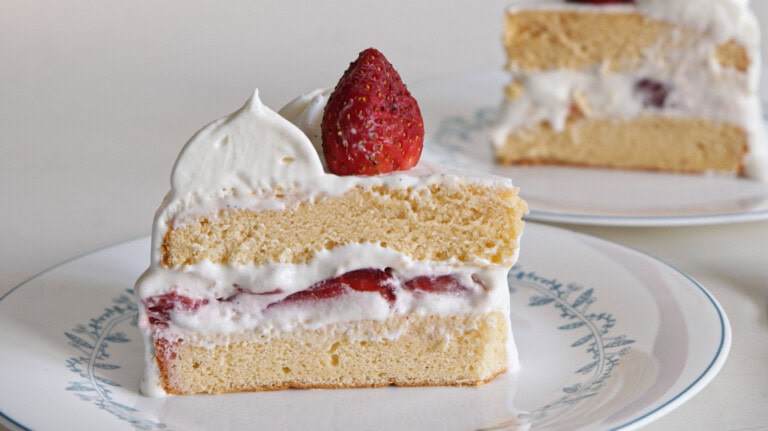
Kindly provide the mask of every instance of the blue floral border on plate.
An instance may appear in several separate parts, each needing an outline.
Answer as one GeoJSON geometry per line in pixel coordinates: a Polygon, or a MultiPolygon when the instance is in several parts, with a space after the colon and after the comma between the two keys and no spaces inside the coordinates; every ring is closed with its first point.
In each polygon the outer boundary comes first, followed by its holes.
{"type": "Polygon", "coordinates": [[[98,374],[99,370],[114,370],[122,368],[110,360],[108,349],[112,343],[126,343],[131,341],[124,333],[114,330],[120,324],[128,320],[132,326],[137,326],[138,309],[133,297],[132,289],[113,299],[113,305],[107,308],[100,316],[91,319],[88,323],[76,325],[70,332],[64,332],[71,346],[79,350],[80,355],[71,357],[67,360],[67,368],[79,376],[78,380],[71,381],[65,390],[75,393],[82,400],[94,403],[98,408],[107,412],[122,420],[127,421],[137,429],[143,430],[166,429],[166,424],[144,418],[137,409],[120,403],[113,399],[113,388],[122,387],[121,384],[98,374]]]}
{"type": "Polygon", "coordinates": [[[508,277],[511,294],[522,288],[533,290],[533,295],[529,298],[528,307],[554,306],[559,312],[559,317],[566,322],[556,328],[562,331],[581,331],[580,338],[568,347],[575,348],[585,348],[591,356],[591,361],[574,371],[576,375],[585,376],[580,383],[561,388],[563,395],[530,413],[521,415],[519,419],[529,423],[535,423],[549,416],[557,410],[568,407],[598,394],[619,364],[619,358],[630,352],[631,346],[635,341],[624,335],[614,335],[609,333],[616,323],[615,317],[609,313],[592,311],[597,300],[594,289],[572,282],[562,282],[554,278],[548,278],[531,271],[526,271],[519,265],[513,268],[508,277]]]}
{"type": "MultiPolygon", "coordinates": [[[[585,348],[593,359],[576,370],[575,374],[586,378],[580,383],[562,388],[563,395],[533,412],[520,415],[516,422],[536,423],[559,409],[571,406],[598,393],[617,365],[620,357],[629,352],[630,345],[635,342],[623,335],[608,335],[616,320],[611,314],[591,311],[597,300],[594,290],[575,283],[566,283],[539,275],[516,266],[509,274],[510,293],[515,294],[523,288],[534,291],[527,305],[531,307],[552,306],[558,310],[564,323],[556,329],[567,331],[582,331],[583,335],[569,347],[574,348],[585,348]]],[[[131,341],[126,334],[116,330],[117,325],[127,321],[135,327],[138,315],[137,306],[132,296],[132,290],[113,299],[113,305],[106,308],[102,314],[64,333],[69,342],[80,354],[67,359],[67,368],[79,377],[64,388],[86,401],[141,430],[168,429],[166,424],[143,417],[137,409],[117,402],[113,397],[113,389],[123,385],[99,374],[103,370],[115,370],[121,367],[110,360],[109,346],[113,343],[126,343],[131,341]]]]}

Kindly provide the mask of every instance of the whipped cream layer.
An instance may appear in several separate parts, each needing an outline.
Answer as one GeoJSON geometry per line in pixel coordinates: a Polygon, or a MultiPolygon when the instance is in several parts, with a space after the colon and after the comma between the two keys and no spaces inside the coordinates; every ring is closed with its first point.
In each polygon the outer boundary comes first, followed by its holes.
{"type": "MultiPolygon", "coordinates": [[[[447,316],[468,313],[484,313],[497,310],[508,312],[509,308],[507,277],[508,269],[496,267],[492,269],[475,265],[414,261],[398,252],[371,244],[355,244],[321,252],[316,259],[306,264],[283,264],[234,266],[205,263],[186,268],[182,272],[166,269],[146,274],[140,283],[144,286],[139,297],[141,301],[171,292],[206,304],[193,311],[178,311],[172,315],[167,328],[161,331],[170,338],[196,333],[203,334],[229,334],[253,331],[268,335],[299,329],[318,329],[332,324],[365,320],[381,320],[410,314],[447,316]],[[390,280],[397,299],[392,305],[377,292],[350,291],[338,297],[314,301],[309,306],[288,304],[274,308],[270,306],[321,281],[339,276],[352,271],[371,268],[374,261],[378,270],[386,268],[395,276],[390,280]],[[437,277],[449,274],[468,290],[464,294],[413,292],[403,289],[402,282],[421,276],[437,277]]],[[[140,325],[148,325],[150,321],[142,318],[140,325]]]]}
{"type": "MultiPolygon", "coordinates": [[[[161,266],[163,239],[170,228],[190,222],[200,215],[213,216],[228,208],[247,208],[257,210],[280,210],[328,196],[339,196],[356,187],[381,187],[410,191],[414,197],[422,190],[436,184],[449,187],[472,183],[512,189],[511,179],[488,175],[462,172],[453,168],[422,162],[411,170],[373,177],[339,176],[326,172],[322,157],[320,125],[329,90],[318,90],[299,97],[280,111],[287,119],[262,104],[256,92],[243,108],[210,124],[194,135],[182,150],[173,168],[170,191],[155,215],[150,267],[137,282],[135,292],[139,302],[169,293],[199,300],[202,305],[192,311],[173,310],[164,328],[151,325],[145,307],[140,307],[139,325],[143,332],[147,359],[141,392],[154,396],[163,395],[154,354],[153,335],[163,337],[212,335],[224,340],[230,335],[250,331],[267,337],[287,331],[325,327],[363,320],[380,320],[409,314],[450,315],[483,313],[497,309],[509,314],[509,294],[506,276],[517,258],[498,264],[486,261],[463,263],[452,260],[437,262],[415,261],[397,251],[374,244],[353,244],[317,252],[311,261],[304,264],[229,265],[206,262],[172,269],[161,266]],[[377,293],[352,291],[312,306],[297,304],[268,306],[319,282],[357,269],[391,269],[400,281],[420,276],[453,275],[469,288],[468,294],[414,293],[395,285],[396,300],[392,305],[377,293]]],[[[510,328],[507,347],[510,372],[520,368],[510,328]]],[[[380,337],[380,334],[357,334],[361,337],[380,337]]]]}
{"type": "Polygon", "coordinates": [[[617,71],[608,70],[607,65],[600,64],[584,70],[564,69],[533,71],[517,67],[512,59],[510,67],[513,82],[520,84],[519,98],[504,100],[491,133],[492,143],[497,147],[503,146],[509,133],[536,128],[543,122],[549,123],[554,130],[563,131],[572,106],[578,106],[587,118],[627,121],[642,115],[663,115],[682,118],[703,118],[716,123],[728,123],[741,127],[748,135],[748,153],[745,162],[745,175],[756,179],[768,180],[768,142],[766,138],[761,104],[757,95],[761,62],[759,46],[760,34],[758,23],[746,0],[637,0],[635,5],[590,5],[552,1],[529,1],[514,3],[509,12],[525,10],[561,10],[592,13],[640,13],[656,19],[669,21],[700,32],[702,36],[683,49],[664,50],[655,46],[648,49],[642,62],[634,68],[617,71]],[[722,66],[715,56],[716,47],[729,41],[736,41],[746,49],[750,64],[746,73],[722,66]],[[645,96],[636,86],[645,79],[663,85],[667,94],[662,107],[646,103],[645,96]]]}

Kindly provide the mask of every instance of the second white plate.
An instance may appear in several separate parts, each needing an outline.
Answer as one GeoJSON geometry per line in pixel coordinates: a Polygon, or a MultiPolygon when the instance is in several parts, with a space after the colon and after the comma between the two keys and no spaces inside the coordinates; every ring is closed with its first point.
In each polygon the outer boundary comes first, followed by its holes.
{"type": "Polygon", "coordinates": [[[425,148],[425,158],[473,170],[488,172],[512,178],[531,207],[528,219],[578,224],[628,226],[664,226],[713,224],[768,219],[768,183],[721,175],[702,176],[553,166],[549,167],[533,166],[529,167],[499,166],[494,161],[488,134],[501,98],[502,89],[509,78],[503,72],[485,72],[420,83],[412,88],[422,107],[427,133],[425,148]]]}

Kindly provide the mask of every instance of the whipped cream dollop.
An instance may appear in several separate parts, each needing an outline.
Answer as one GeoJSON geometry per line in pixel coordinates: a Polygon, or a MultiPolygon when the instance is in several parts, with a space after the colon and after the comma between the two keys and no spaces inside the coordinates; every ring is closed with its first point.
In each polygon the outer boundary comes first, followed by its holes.
{"type": "Polygon", "coordinates": [[[203,199],[217,196],[222,193],[251,193],[255,191],[271,191],[277,188],[309,188],[313,180],[324,175],[323,167],[306,134],[295,127],[284,118],[262,104],[257,89],[248,102],[239,110],[206,126],[192,137],[182,150],[173,169],[171,182],[173,192],[182,199],[197,195],[203,199]]]}
{"type": "Polygon", "coordinates": [[[279,110],[278,113],[299,128],[311,141],[324,167],[326,166],[322,144],[322,139],[321,126],[324,113],[324,109],[333,90],[329,89],[317,89],[299,96],[279,110]]]}

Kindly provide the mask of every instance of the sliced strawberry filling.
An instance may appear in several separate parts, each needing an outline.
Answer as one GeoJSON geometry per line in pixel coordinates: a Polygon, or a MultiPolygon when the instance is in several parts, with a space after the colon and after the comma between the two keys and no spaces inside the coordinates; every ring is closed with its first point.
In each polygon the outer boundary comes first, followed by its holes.
{"type": "Polygon", "coordinates": [[[417,277],[407,281],[404,283],[403,287],[407,290],[414,292],[439,293],[462,293],[467,291],[467,288],[454,276],[448,275],[434,277],[424,276],[417,277]]]}
{"type": "MultiPolygon", "coordinates": [[[[301,301],[311,301],[336,297],[350,290],[362,292],[377,292],[385,299],[391,303],[396,300],[395,285],[395,277],[391,271],[376,269],[362,269],[346,273],[338,277],[322,281],[303,291],[297,292],[270,306],[301,301]]],[[[416,293],[457,294],[466,293],[469,289],[461,283],[455,275],[445,275],[441,276],[421,276],[402,282],[402,289],[416,293]]]]}
{"type": "Polygon", "coordinates": [[[663,108],[670,93],[670,89],[668,85],[662,82],[647,78],[645,78],[636,82],[634,89],[642,101],[645,107],[663,108]]]}
{"type": "Polygon", "coordinates": [[[335,297],[344,293],[349,289],[362,292],[377,292],[385,299],[392,302],[396,299],[393,282],[393,277],[388,271],[377,269],[362,269],[346,273],[338,277],[324,280],[313,285],[308,289],[291,294],[278,303],[271,304],[271,306],[276,304],[301,301],[311,301],[335,297]]]}
{"type": "Polygon", "coordinates": [[[170,319],[170,313],[174,310],[191,311],[193,312],[202,306],[208,304],[208,300],[189,297],[183,295],[179,295],[175,290],[166,294],[152,297],[143,300],[143,304],[145,305],[150,324],[165,327],[170,319]]]}
{"type": "MultiPolygon", "coordinates": [[[[371,268],[348,272],[338,277],[323,280],[302,291],[294,293],[277,302],[270,304],[268,308],[285,304],[303,302],[313,302],[337,297],[351,291],[366,292],[373,292],[377,293],[390,303],[394,303],[396,299],[396,286],[398,281],[392,271],[371,268]]],[[[163,328],[167,326],[172,311],[194,312],[202,306],[208,304],[209,300],[180,295],[175,291],[166,294],[151,297],[142,301],[146,308],[150,324],[163,328]]],[[[421,276],[406,280],[400,283],[403,289],[417,295],[424,294],[466,294],[470,288],[462,284],[458,277],[453,275],[443,275],[441,276],[421,276]]],[[[238,296],[252,293],[242,289],[238,288],[238,293],[230,297],[217,299],[218,302],[230,302],[238,296]]],[[[278,288],[268,294],[282,292],[278,288]]]]}

